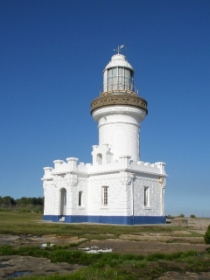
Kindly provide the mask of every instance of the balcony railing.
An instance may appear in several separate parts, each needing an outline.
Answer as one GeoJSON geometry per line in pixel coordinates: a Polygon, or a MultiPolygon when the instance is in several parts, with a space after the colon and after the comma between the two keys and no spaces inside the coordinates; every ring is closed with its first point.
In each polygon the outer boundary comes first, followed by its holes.
{"type": "Polygon", "coordinates": [[[136,95],[138,95],[138,88],[131,83],[126,83],[118,82],[116,83],[110,83],[105,85],[100,88],[100,96],[103,93],[113,93],[117,94],[119,91],[119,94],[122,94],[123,92],[128,93],[126,92],[133,93],[136,95]]]}

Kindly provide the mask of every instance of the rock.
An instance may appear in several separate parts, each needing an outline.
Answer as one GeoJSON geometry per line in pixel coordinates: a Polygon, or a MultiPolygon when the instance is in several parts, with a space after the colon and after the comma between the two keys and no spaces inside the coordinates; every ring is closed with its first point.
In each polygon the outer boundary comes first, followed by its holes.
{"type": "MultiPolygon", "coordinates": [[[[1,266],[0,273],[0,279],[4,278],[8,276],[16,273],[19,272],[27,272],[28,277],[29,276],[43,276],[52,274],[56,273],[63,274],[67,274],[72,273],[79,269],[84,267],[85,266],[76,265],[72,265],[67,263],[61,262],[63,263],[51,263],[49,259],[43,258],[38,258],[27,256],[1,256],[0,259],[2,267],[1,266]]],[[[21,273],[20,274],[19,276],[22,276],[21,273]]]]}

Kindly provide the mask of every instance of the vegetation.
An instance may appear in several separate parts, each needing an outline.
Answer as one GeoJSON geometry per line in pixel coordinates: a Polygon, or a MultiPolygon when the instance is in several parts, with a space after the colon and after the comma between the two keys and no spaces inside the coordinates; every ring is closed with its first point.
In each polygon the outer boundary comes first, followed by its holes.
{"type": "Polygon", "coordinates": [[[206,232],[204,236],[204,239],[206,244],[210,244],[210,225],[209,225],[206,232]]]}
{"type": "Polygon", "coordinates": [[[20,211],[21,210],[27,212],[35,211],[36,212],[43,212],[44,198],[42,197],[37,197],[39,198],[33,197],[31,198],[23,197],[19,199],[15,199],[9,196],[1,197],[0,195],[0,208],[4,210],[11,210],[11,209],[20,211]]]}
{"type": "Polygon", "coordinates": [[[193,213],[192,215],[191,213],[190,218],[196,218],[196,217],[193,213]]]}
{"type": "Polygon", "coordinates": [[[180,214],[179,217],[184,218],[186,216],[184,214],[180,214]]]}
{"type": "MultiPolygon", "coordinates": [[[[88,254],[75,248],[80,244],[75,245],[71,244],[60,246],[48,246],[43,249],[37,246],[25,246],[24,243],[19,243],[19,247],[17,246],[4,245],[0,246],[0,256],[17,255],[29,256],[47,258],[54,262],[64,262],[86,266],[75,273],[66,275],[55,274],[50,276],[34,277],[30,277],[30,274],[18,279],[43,280],[89,280],[109,280],[116,279],[120,280],[149,279],[156,279],[161,276],[164,272],[171,271],[184,271],[201,272],[210,271],[210,250],[199,253],[193,251],[185,252],[178,252],[170,254],[156,253],[145,256],[141,255],[130,255],[132,254],[123,255],[115,253],[97,254],[88,254]]],[[[94,224],[89,225],[83,224],[71,224],[43,223],[41,222],[42,214],[34,212],[25,212],[22,207],[19,211],[12,207],[7,209],[0,209],[0,234],[27,234],[42,235],[46,234],[76,236],[88,239],[107,239],[107,234],[112,235],[112,238],[117,238],[122,234],[140,235],[145,232],[162,233],[167,235],[179,231],[180,236],[182,230],[190,232],[190,227],[165,226],[134,226],[136,227],[124,226],[98,225],[94,224]]],[[[204,238],[206,243],[210,242],[210,225],[204,238]]],[[[187,235],[193,237],[194,233],[187,235]]]]}
{"type": "Polygon", "coordinates": [[[44,198],[42,197],[37,197],[39,198],[33,197],[31,198],[23,197],[19,199],[15,199],[9,196],[1,197],[0,195],[0,205],[2,208],[6,208],[14,206],[34,206],[38,205],[43,206],[44,200],[44,198]]]}
{"type": "Polygon", "coordinates": [[[161,276],[164,272],[171,271],[186,271],[199,272],[210,271],[210,252],[198,253],[194,251],[172,253],[172,254],[155,253],[147,256],[125,254],[127,255],[121,255],[116,253],[96,254],[87,254],[84,252],[77,250],[78,251],[71,250],[71,247],[65,246],[57,246],[41,249],[38,247],[20,247],[19,249],[15,249],[11,246],[5,245],[0,247],[0,256],[9,255],[22,255],[27,256],[42,257],[50,259],[53,262],[66,262],[70,264],[78,264],[86,266],[88,267],[80,270],[73,274],[65,275],[55,275],[43,277],[25,277],[22,279],[28,279],[32,280],[37,279],[50,279],[75,279],[79,280],[88,279],[118,279],[122,280],[129,279],[155,279],[161,276]]]}
{"type": "MultiPolygon", "coordinates": [[[[111,234],[113,236],[110,238],[118,238],[121,234],[125,234],[140,235],[145,232],[162,233],[169,234],[175,231],[179,231],[188,230],[190,227],[183,227],[166,225],[162,226],[161,225],[147,226],[137,226],[133,227],[129,226],[119,226],[105,225],[89,224],[87,229],[87,224],[72,224],[44,223],[44,227],[42,220],[42,214],[33,212],[26,212],[22,210],[18,211],[11,209],[8,210],[0,209],[0,234],[27,234],[42,235],[46,234],[65,235],[77,236],[80,238],[85,238],[89,240],[94,239],[107,239],[107,234],[111,234]]],[[[194,233],[187,235],[194,237],[195,235],[194,233]]]]}

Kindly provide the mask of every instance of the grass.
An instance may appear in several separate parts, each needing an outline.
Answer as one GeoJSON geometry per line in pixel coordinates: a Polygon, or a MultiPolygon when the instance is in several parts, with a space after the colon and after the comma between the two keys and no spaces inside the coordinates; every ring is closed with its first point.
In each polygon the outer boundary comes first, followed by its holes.
{"type": "MultiPolygon", "coordinates": [[[[0,246],[0,256],[18,255],[49,258],[52,262],[65,262],[73,264],[78,264],[88,266],[72,274],[64,275],[55,274],[50,276],[36,277],[25,276],[17,279],[44,280],[88,280],[97,280],[101,279],[108,280],[116,279],[121,280],[147,279],[149,280],[156,279],[161,276],[164,272],[171,271],[183,271],[201,272],[210,271],[210,249],[202,253],[198,253],[193,251],[185,252],[179,252],[170,254],[156,253],[145,256],[128,254],[122,255],[116,253],[98,254],[87,254],[74,248],[76,245],[71,245],[48,247],[44,249],[33,246],[20,246],[15,248],[11,246],[7,245],[0,246]]],[[[182,237],[187,235],[180,233],[184,231],[192,232],[186,237],[189,237],[203,236],[190,231],[191,227],[180,227],[168,225],[160,226],[122,226],[87,224],[69,224],[47,223],[41,222],[42,218],[42,214],[30,212],[0,211],[0,234],[21,234],[44,235],[51,234],[59,236],[59,235],[76,236],[80,238],[93,239],[106,239],[111,237],[108,234],[113,238],[117,238],[123,234],[140,235],[144,233],[159,233],[182,237]],[[179,231],[179,234],[173,234],[174,231],[179,231]]]]}
{"type": "Polygon", "coordinates": [[[116,253],[98,254],[87,254],[81,251],[74,251],[67,247],[57,246],[44,249],[40,249],[39,247],[20,247],[18,250],[9,245],[0,246],[0,256],[9,255],[19,255],[39,257],[44,257],[49,259],[53,262],[66,262],[72,264],[78,264],[88,266],[85,268],[80,270],[73,274],[63,275],[56,275],[41,277],[32,277],[26,276],[20,279],[28,279],[33,280],[37,279],[42,280],[52,280],[56,279],[61,280],[66,279],[75,280],[91,279],[95,280],[102,279],[106,280],[115,279],[123,280],[128,279],[155,279],[161,276],[164,272],[171,271],[178,271],[182,272],[189,271],[198,273],[203,272],[210,272],[210,252],[207,251],[202,253],[198,253],[194,251],[182,252],[178,252],[170,254],[157,253],[151,254],[147,256],[126,254],[127,255],[121,255],[116,253]]]}
{"type": "Polygon", "coordinates": [[[42,223],[42,215],[39,213],[29,213],[13,211],[0,211],[0,234],[28,234],[39,235],[54,234],[58,236],[61,235],[68,235],[81,237],[86,238],[89,240],[94,239],[107,239],[107,234],[112,234],[111,238],[118,238],[121,234],[125,234],[140,235],[145,232],[162,233],[166,233],[170,234],[174,231],[179,231],[188,230],[188,227],[180,227],[167,225],[153,226],[134,226],[136,227],[128,226],[99,225],[95,224],[74,224],[42,223]]]}

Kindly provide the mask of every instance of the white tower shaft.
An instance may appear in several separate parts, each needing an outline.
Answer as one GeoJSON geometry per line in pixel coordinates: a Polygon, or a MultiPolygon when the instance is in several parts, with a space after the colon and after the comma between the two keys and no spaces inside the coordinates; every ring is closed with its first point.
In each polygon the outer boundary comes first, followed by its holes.
{"type": "Polygon", "coordinates": [[[111,149],[110,151],[113,155],[113,159],[118,160],[120,156],[126,155],[130,156],[133,161],[139,161],[139,132],[140,122],[144,119],[145,111],[139,108],[128,106],[107,106],[94,111],[93,114],[94,119],[98,122],[99,134],[99,146],[104,146],[102,145],[108,144],[111,149]]]}

